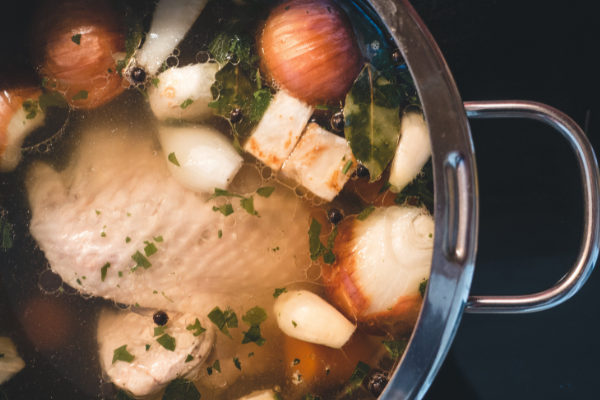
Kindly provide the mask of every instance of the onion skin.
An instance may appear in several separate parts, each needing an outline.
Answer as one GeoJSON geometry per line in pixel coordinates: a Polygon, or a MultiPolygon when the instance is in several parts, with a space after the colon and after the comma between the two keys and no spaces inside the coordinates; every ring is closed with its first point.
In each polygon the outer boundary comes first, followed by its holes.
{"type": "Polygon", "coordinates": [[[261,40],[264,65],[269,71],[264,71],[294,96],[312,105],[325,102],[343,100],[361,69],[363,61],[355,36],[348,18],[335,2],[330,0],[290,0],[273,9],[266,23],[261,40]]]}
{"type": "MultiPolygon", "coordinates": [[[[123,80],[116,72],[116,62],[112,55],[125,52],[125,31],[117,14],[106,0],[91,1],[61,0],[57,1],[47,1],[39,8],[33,23],[30,43],[32,54],[42,76],[49,79],[48,89],[61,91],[70,105],[84,109],[92,109],[107,103],[119,95],[125,88],[123,80]],[[87,99],[72,100],[81,91],[88,92],[87,99]],[[79,46],[72,40],[73,36],[81,34],[79,46]]],[[[124,59],[124,55],[116,59],[124,59]]]]}

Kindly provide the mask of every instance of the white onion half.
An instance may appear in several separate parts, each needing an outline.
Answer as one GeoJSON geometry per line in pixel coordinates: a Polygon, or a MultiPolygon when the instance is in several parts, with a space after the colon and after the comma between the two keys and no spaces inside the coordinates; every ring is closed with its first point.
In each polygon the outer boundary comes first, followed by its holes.
{"type": "Polygon", "coordinates": [[[392,163],[389,180],[393,192],[399,192],[415,178],[420,172],[431,155],[431,145],[428,130],[422,113],[417,111],[411,111],[402,116],[400,131],[401,137],[392,163]]]}
{"type": "Polygon", "coordinates": [[[300,291],[292,291],[284,293],[278,297],[274,305],[274,311],[280,329],[288,336],[304,341],[339,349],[347,342],[357,327],[346,319],[340,312],[320,297],[309,291],[302,290],[300,291]]]}
{"type": "Polygon", "coordinates": [[[169,56],[182,40],[196,20],[206,5],[209,0],[160,0],[158,3],[154,12],[151,27],[146,37],[146,41],[143,46],[136,55],[137,65],[143,67],[149,75],[154,75],[162,64],[169,56]]]}
{"type": "Polygon", "coordinates": [[[159,81],[157,87],[153,86],[148,90],[150,105],[157,119],[162,120],[171,119],[197,120],[213,116],[213,110],[207,106],[213,99],[211,91],[211,87],[215,80],[215,75],[219,68],[218,64],[214,63],[196,64],[180,68],[170,68],[158,76],[159,81]],[[191,99],[192,103],[186,106],[185,102],[191,99]],[[183,103],[184,108],[180,107],[183,103]]]}
{"type": "Polygon", "coordinates": [[[195,126],[193,127],[161,127],[159,131],[160,140],[169,171],[177,181],[185,187],[198,192],[212,193],[216,187],[225,190],[241,167],[243,159],[236,151],[230,141],[219,132],[206,126],[195,126]],[[179,166],[169,159],[169,154],[173,154],[179,164],[179,166]]]}

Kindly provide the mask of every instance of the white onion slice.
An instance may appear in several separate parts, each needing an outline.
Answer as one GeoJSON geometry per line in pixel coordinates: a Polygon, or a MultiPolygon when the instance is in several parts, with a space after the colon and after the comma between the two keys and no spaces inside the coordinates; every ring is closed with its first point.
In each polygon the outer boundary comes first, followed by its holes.
{"type": "Polygon", "coordinates": [[[156,87],[152,86],[148,91],[151,108],[157,118],[162,121],[169,119],[199,120],[213,115],[213,110],[207,106],[213,99],[211,91],[211,87],[215,80],[215,75],[219,68],[218,64],[214,63],[196,64],[180,68],[170,68],[158,76],[159,82],[156,87]],[[186,101],[193,101],[186,106],[186,101]]]}
{"type": "Polygon", "coordinates": [[[10,338],[6,337],[0,337],[0,354],[4,354],[0,361],[0,385],[11,378],[25,367],[25,363],[22,358],[18,354],[16,348],[10,338]]]}
{"type": "Polygon", "coordinates": [[[279,170],[296,145],[314,110],[313,107],[291,96],[282,90],[276,94],[270,104],[252,135],[244,145],[244,150],[260,160],[275,171],[279,170]]]}
{"type": "Polygon", "coordinates": [[[236,151],[230,141],[219,132],[206,126],[195,126],[193,127],[160,127],[159,135],[164,155],[167,160],[168,169],[176,180],[185,187],[195,191],[208,193],[213,192],[214,188],[225,189],[242,166],[243,159],[236,151]],[[167,158],[173,153],[179,165],[179,167],[167,158]]]}
{"type": "Polygon", "coordinates": [[[422,112],[413,112],[404,113],[401,122],[400,132],[401,136],[391,168],[389,181],[392,186],[391,190],[398,193],[415,178],[420,172],[431,155],[431,145],[428,130],[422,112]]]}
{"type": "Polygon", "coordinates": [[[160,0],[155,9],[150,30],[146,36],[146,40],[143,46],[136,55],[137,65],[143,67],[149,75],[154,75],[162,64],[179,44],[198,17],[206,5],[209,0],[160,0]]]}
{"type": "Polygon", "coordinates": [[[356,169],[358,165],[346,140],[322,128],[317,123],[311,123],[307,127],[303,135],[291,155],[285,163],[282,171],[287,176],[294,179],[316,195],[328,201],[332,201],[342,189],[356,169]]]}
{"type": "Polygon", "coordinates": [[[357,327],[347,320],[340,312],[320,297],[309,291],[302,290],[284,293],[278,297],[274,305],[274,311],[280,329],[288,336],[311,343],[320,344],[330,347],[339,349],[347,342],[357,327]]]}

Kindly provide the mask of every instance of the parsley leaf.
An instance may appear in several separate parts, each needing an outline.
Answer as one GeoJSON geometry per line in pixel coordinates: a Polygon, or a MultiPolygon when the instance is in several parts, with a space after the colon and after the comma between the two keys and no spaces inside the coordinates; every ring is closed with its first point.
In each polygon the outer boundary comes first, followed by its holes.
{"type": "Polygon", "coordinates": [[[38,100],[40,109],[45,112],[48,107],[54,107],[67,108],[69,107],[68,103],[61,93],[55,92],[51,92],[40,95],[38,100]]]}
{"type": "Polygon", "coordinates": [[[248,332],[242,332],[244,333],[244,337],[242,343],[243,344],[251,343],[252,342],[256,343],[259,347],[261,347],[265,344],[266,340],[266,339],[261,336],[261,332],[260,327],[261,326],[255,325],[250,328],[248,332]]]}
{"type": "Polygon", "coordinates": [[[154,327],[154,337],[163,335],[168,328],[165,324],[165,326],[154,327]]]}
{"type": "Polygon", "coordinates": [[[191,98],[187,98],[182,104],[181,102],[180,108],[183,109],[187,108],[187,107],[193,103],[193,100],[191,98]]]}
{"type": "Polygon", "coordinates": [[[153,78],[152,77],[151,82],[158,90],[158,85],[160,82],[161,81],[157,78],[153,78]]]}
{"type": "Polygon", "coordinates": [[[72,42],[73,42],[78,45],[80,45],[80,41],[82,34],[76,34],[71,37],[72,42]]]}
{"type": "Polygon", "coordinates": [[[285,287],[283,288],[276,288],[273,294],[273,296],[275,299],[279,297],[282,294],[288,291],[286,289],[285,287]]]}
{"type": "Polygon", "coordinates": [[[222,230],[219,230],[218,233],[218,238],[221,239],[222,237],[222,230]]]}
{"type": "Polygon", "coordinates": [[[268,315],[264,309],[258,306],[256,306],[248,311],[242,318],[242,320],[246,325],[253,326],[258,326],[268,318],[268,315]]]}
{"type": "Polygon", "coordinates": [[[136,262],[136,269],[139,265],[145,269],[149,269],[152,265],[144,255],[143,255],[138,251],[136,251],[136,253],[130,257],[136,262]]]}
{"type": "Polygon", "coordinates": [[[322,244],[320,237],[322,226],[314,217],[313,219],[308,233],[309,235],[309,247],[311,255],[310,257],[314,261],[318,259],[322,255],[325,263],[332,264],[336,260],[333,250],[335,239],[338,233],[337,227],[334,227],[328,238],[328,245],[326,246],[322,244]]]}
{"type": "Polygon", "coordinates": [[[297,323],[296,322],[292,320],[292,323],[295,329],[297,327],[297,323]]]}
{"type": "Polygon", "coordinates": [[[159,237],[153,237],[154,241],[158,242],[160,242],[158,243],[163,242],[163,237],[161,236],[157,236],[159,237]]]}
{"type": "Polygon", "coordinates": [[[261,187],[255,192],[260,196],[265,198],[269,198],[274,191],[275,189],[275,187],[261,187]]]}
{"type": "Polygon", "coordinates": [[[216,325],[219,330],[224,334],[233,339],[229,333],[228,328],[238,328],[238,321],[237,316],[234,311],[229,308],[224,312],[217,306],[208,314],[208,317],[212,323],[216,325]]]}
{"type": "Polygon", "coordinates": [[[206,329],[202,327],[200,322],[198,318],[197,319],[196,317],[194,325],[190,324],[185,328],[188,330],[193,331],[191,330],[195,330],[197,331],[193,333],[193,336],[197,337],[206,331],[206,329]]]}
{"type": "Polygon", "coordinates": [[[240,362],[238,357],[234,357],[233,360],[234,364],[237,369],[241,371],[241,362],[240,362]]]}
{"type": "Polygon", "coordinates": [[[224,216],[228,216],[234,213],[233,206],[230,204],[225,204],[219,207],[213,206],[213,211],[217,212],[221,212],[224,216]]]}
{"type": "Polygon", "coordinates": [[[127,243],[131,242],[131,238],[130,237],[126,237],[125,242],[126,240],[126,244],[127,243]]]}
{"type": "Polygon", "coordinates": [[[168,160],[175,165],[179,167],[180,167],[180,165],[176,157],[174,152],[173,152],[168,155],[168,160]]]}
{"type": "Polygon", "coordinates": [[[213,368],[220,373],[221,373],[220,363],[219,360],[216,360],[213,365],[212,368],[213,368]]]}
{"type": "Polygon", "coordinates": [[[25,113],[27,113],[26,118],[27,119],[34,119],[39,111],[38,104],[40,103],[31,99],[28,99],[22,103],[22,106],[25,113]]]}
{"type": "Polygon", "coordinates": [[[193,360],[194,357],[190,354],[188,354],[188,356],[186,358],[185,363],[187,363],[193,360]]]}
{"type": "Polygon", "coordinates": [[[135,357],[126,350],[127,345],[124,345],[114,350],[112,362],[113,365],[116,361],[122,361],[126,362],[131,363],[135,357]]]}
{"type": "Polygon", "coordinates": [[[228,191],[216,188],[215,189],[214,193],[205,203],[215,198],[220,197],[233,197],[244,198],[243,196],[228,192],[228,191]]]}
{"type": "Polygon", "coordinates": [[[166,349],[170,351],[174,351],[176,347],[176,343],[175,338],[174,338],[167,334],[165,334],[162,336],[155,340],[160,344],[166,349]]]}
{"type": "Polygon", "coordinates": [[[155,243],[149,243],[144,247],[144,251],[146,255],[146,257],[149,257],[156,253],[158,249],[156,247],[154,244],[155,243]]]}
{"type": "Polygon", "coordinates": [[[270,89],[266,88],[254,92],[254,101],[251,108],[250,117],[251,121],[256,122],[260,121],[270,104],[272,97],[270,89]]]}
{"type": "Polygon", "coordinates": [[[382,343],[385,347],[389,353],[391,358],[394,360],[398,359],[398,357],[402,355],[404,352],[408,344],[406,340],[397,341],[393,340],[395,341],[382,341],[382,343]]]}
{"type": "Polygon", "coordinates": [[[240,204],[249,214],[257,216],[259,215],[257,211],[256,211],[254,207],[253,196],[248,197],[250,198],[244,198],[240,200],[240,204]]]}
{"type": "Polygon", "coordinates": [[[431,212],[433,212],[434,198],[432,193],[427,187],[429,183],[433,182],[433,173],[431,161],[430,159],[423,168],[419,176],[404,188],[397,196],[394,201],[397,204],[401,205],[406,203],[420,207],[426,207],[431,212]]]}
{"type": "Polygon", "coordinates": [[[106,277],[108,268],[110,268],[111,264],[107,262],[101,269],[101,281],[104,282],[106,277]]]}
{"type": "Polygon", "coordinates": [[[353,164],[352,160],[348,160],[344,167],[343,166],[342,173],[345,174],[346,174],[352,165],[353,164]]]}
{"type": "Polygon", "coordinates": [[[424,281],[420,283],[419,287],[419,291],[422,297],[424,297],[428,282],[428,279],[425,279],[424,281]]]}
{"type": "Polygon", "coordinates": [[[350,378],[350,385],[347,391],[351,392],[354,389],[358,388],[360,386],[370,370],[371,367],[367,364],[361,361],[359,361],[355,369],[350,378]]]}
{"type": "Polygon", "coordinates": [[[0,249],[7,250],[11,249],[13,244],[12,232],[12,228],[10,224],[2,219],[0,215],[0,249]]]}
{"type": "Polygon", "coordinates": [[[162,400],[200,400],[201,395],[197,389],[193,382],[187,380],[181,379],[174,379],[167,387],[162,397],[162,400]]]}
{"type": "Polygon", "coordinates": [[[359,214],[358,214],[357,218],[359,221],[363,221],[367,219],[370,215],[371,213],[375,211],[375,207],[371,204],[366,208],[359,214]]]}
{"type": "Polygon", "coordinates": [[[86,100],[88,97],[88,92],[84,90],[80,91],[72,97],[72,100],[86,100]]]}
{"type": "Polygon", "coordinates": [[[148,351],[150,349],[151,345],[150,344],[146,344],[145,347],[146,351],[148,351]]]}
{"type": "Polygon", "coordinates": [[[254,352],[252,352],[248,354],[248,357],[250,357],[254,356],[254,352]]]}

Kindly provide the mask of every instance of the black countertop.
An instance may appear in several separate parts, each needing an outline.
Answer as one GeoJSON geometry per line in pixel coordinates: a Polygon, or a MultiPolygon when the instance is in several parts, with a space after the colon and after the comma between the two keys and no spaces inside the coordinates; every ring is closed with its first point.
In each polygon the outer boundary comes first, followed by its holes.
{"type": "MultiPolygon", "coordinates": [[[[437,41],[453,73],[463,101],[494,100],[530,100],[546,103],[566,113],[585,129],[595,149],[600,148],[600,106],[598,69],[599,33],[596,9],[593,2],[524,1],[456,1],[414,0],[413,4],[437,41]]],[[[540,123],[518,120],[471,121],[477,160],[480,189],[480,222],[479,247],[471,294],[527,294],[550,287],[567,272],[577,255],[583,227],[581,185],[575,158],[565,140],[556,132],[540,123]]],[[[562,305],[540,313],[517,315],[464,315],[454,342],[438,375],[425,399],[486,399],[591,399],[600,397],[597,381],[600,369],[597,361],[600,355],[600,274],[596,271],[579,293],[562,305]]]]}

